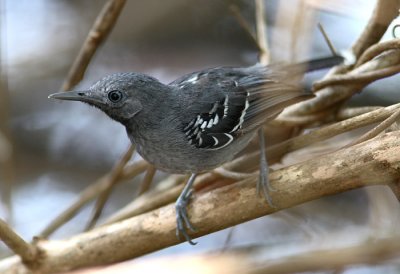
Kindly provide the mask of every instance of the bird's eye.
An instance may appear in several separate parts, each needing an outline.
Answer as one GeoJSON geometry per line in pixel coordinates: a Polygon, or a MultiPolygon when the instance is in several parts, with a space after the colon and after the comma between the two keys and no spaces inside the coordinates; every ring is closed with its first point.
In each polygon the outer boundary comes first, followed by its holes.
{"type": "Polygon", "coordinates": [[[120,102],[122,100],[123,96],[122,92],[118,90],[113,90],[108,93],[108,98],[111,102],[116,103],[120,102]]]}

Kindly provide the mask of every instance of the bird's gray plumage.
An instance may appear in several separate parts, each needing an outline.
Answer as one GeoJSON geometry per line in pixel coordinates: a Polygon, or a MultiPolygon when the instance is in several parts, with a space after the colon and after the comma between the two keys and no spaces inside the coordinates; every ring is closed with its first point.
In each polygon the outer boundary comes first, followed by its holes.
{"type": "Polygon", "coordinates": [[[258,65],[248,68],[215,68],[189,74],[178,79],[167,85],[161,83],[156,79],[149,76],[137,73],[120,73],[107,76],[96,83],[87,91],[76,93],[81,95],[77,99],[88,103],[99,108],[111,117],[125,126],[129,137],[137,146],[139,153],[147,160],[160,169],[174,173],[198,173],[213,169],[230,160],[248,144],[257,129],[265,122],[272,119],[286,106],[310,97],[304,93],[302,88],[283,83],[284,71],[270,71],[262,66],[258,65]],[[123,96],[119,102],[112,102],[108,94],[113,91],[118,91],[123,96]],[[87,99],[97,98],[97,101],[87,99]]]}

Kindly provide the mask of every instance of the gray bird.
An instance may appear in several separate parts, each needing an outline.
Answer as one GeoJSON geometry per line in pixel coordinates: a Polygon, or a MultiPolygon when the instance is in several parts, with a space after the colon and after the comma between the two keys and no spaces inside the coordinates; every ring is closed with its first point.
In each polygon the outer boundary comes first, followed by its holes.
{"type": "Polygon", "coordinates": [[[300,85],[292,85],[288,81],[304,72],[335,65],[342,61],[342,57],[334,56],[296,65],[279,65],[263,66],[258,64],[247,68],[217,67],[188,74],[168,84],[164,84],[152,77],[143,74],[130,72],[113,74],[102,78],[87,90],[55,93],[48,98],[85,102],[100,109],[113,119],[124,125],[131,142],[135,144],[140,155],[159,169],[172,173],[192,174],[176,202],[177,236],[183,235],[188,242],[194,244],[185,229],[195,230],[189,220],[186,208],[192,192],[191,188],[197,174],[211,170],[233,159],[235,155],[245,148],[254,136],[259,132],[261,154],[260,165],[260,179],[256,188],[262,189],[268,203],[273,206],[269,193],[268,168],[265,154],[264,135],[260,129],[264,123],[273,119],[287,106],[314,96],[304,92],[300,85]]]}

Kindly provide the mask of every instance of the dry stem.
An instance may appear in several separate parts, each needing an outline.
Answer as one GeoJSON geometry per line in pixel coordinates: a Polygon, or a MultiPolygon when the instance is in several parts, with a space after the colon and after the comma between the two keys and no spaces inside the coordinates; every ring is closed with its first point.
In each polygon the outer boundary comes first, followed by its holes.
{"type": "Polygon", "coordinates": [[[13,230],[6,222],[0,219],[0,239],[14,252],[21,257],[22,261],[26,263],[33,263],[36,258],[37,252],[36,248],[32,245],[26,242],[16,233],[13,230]]]}
{"type": "Polygon", "coordinates": [[[255,0],[256,23],[257,39],[258,48],[260,49],[260,53],[259,62],[264,65],[268,65],[270,58],[268,47],[267,31],[266,24],[265,13],[264,4],[264,0],[255,0]]]}
{"type": "Polygon", "coordinates": [[[149,165],[148,167],[144,178],[140,185],[138,192],[138,197],[149,190],[155,174],[157,170],[156,169],[153,165],[149,165]]]}
{"type": "Polygon", "coordinates": [[[93,214],[86,228],[87,231],[92,228],[96,223],[101,214],[102,211],[108,199],[111,194],[113,187],[117,184],[121,177],[125,166],[131,158],[133,154],[135,149],[135,145],[130,145],[128,149],[124,154],[121,159],[117,162],[112,170],[106,175],[108,178],[108,185],[106,189],[100,194],[97,200],[93,214]]]}
{"type": "Polygon", "coordinates": [[[370,19],[362,34],[360,36],[355,43],[352,48],[353,53],[357,59],[371,46],[379,41],[383,35],[386,31],[391,22],[397,17],[400,4],[398,0],[378,0],[374,10],[370,19]]]}
{"type": "MultiPolygon", "coordinates": [[[[331,87],[326,87],[318,91],[317,97],[311,99],[289,107],[284,110],[277,118],[279,120],[291,119],[289,118],[319,112],[338,104],[344,100],[350,98],[355,93],[361,90],[361,89],[370,82],[365,82],[363,83],[335,86],[331,87]]],[[[361,75],[379,70],[397,66],[400,64],[400,50],[390,50],[385,54],[381,55],[349,72],[349,75],[359,76],[361,75]]],[[[332,75],[328,75],[325,79],[329,79],[332,75]]],[[[382,76],[387,76],[387,73],[382,76]]]]}
{"type": "MultiPolygon", "coordinates": [[[[96,198],[99,194],[104,192],[108,188],[109,184],[109,177],[110,176],[106,175],[101,178],[89,186],[81,192],[76,202],[75,202],[55,219],[40,233],[40,237],[46,238],[61,226],[69,220],[73,218],[82,208],[86,204],[96,198]]],[[[140,161],[130,166],[127,166],[124,168],[122,177],[119,182],[125,179],[133,177],[145,171],[148,165],[145,161],[140,161]]]]}
{"type": "MultiPolygon", "coordinates": [[[[277,191],[272,194],[276,205],[281,209],[291,207],[323,196],[335,194],[348,190],[374,184],[391,184],[400,180],[400,131],[389,133],[355,146],[272,172],[270,177],[272,185],[277,191]]],[[[38,246],[44,255],[37,269],[42,273],[57,272],[89,266],[112,263],[132,258],[179,243],[175,235],[175,212],[174,205],[172,204],[148,213],[111,225],[98,228],[63,241],[39,241],[38,246]]],[[[245,180],[200,195],[196,195],[188,209],[191,220],[198,230],[196,233],[191,233],[194,238],[235,225],[274,212],[265,202],[263,198],[257,198],[255,184],[258,177],[254,176],[245,180]],[[236,212],[228,215],[227,212],[236,212]]],[[[5,273],[15,273],[5,271],[16,271],[25,268],[17,259],[12,267],[4,260],[5,268],[0,263],[0,272],[5,273]]]]}
{"type": "Polygon", "coordinates": [[[91,59],[101,43],[105,40],[111,31],[116,22],[121,11],[126,1],[127,0],[109,0],[104,6],[101,11],[97,17],[95,22],[90,31],[83,45],[68,74],[67,78],[63,84],[62,89],[65,90],[69,90],[82,80],[87,67],[91,59]]]}
{"type": "MultiPolygon", "coordinates": [[[[378,42],[391,22],[397,15],[400,4],[398,0],[378,0],[372,15],[364,31],[357,40],[353,47],[353,52],[357,59],[359,58],[366,49],[378,42]]],[[[277,118],[282,120],[289,119],[291,117],[298,117],[304,115],[308,115],[320,112],[330,108],[338,104],[363,88],[364,85],[351,85],[347,86],[338,86],[325,88],[319,91],[317,97],[313,99],[299,103],[288,108],[277,118]]],[[[371,66],[367,66],[355,73],[363,73],[398,65],[400,60],[398,52],[393,52],[392,54],[388,54],[377,63],[371,60],[371,66]]],[[[325,78],[326,79],[337,73],[338,69],[334,68],[325,78]]],[[[335,107],[331,109],[334,111],[335,107]]]]}
{"type": "MultiPolygon", "coordinates": [[[[196,269],[197,273],[218,274],[222,273],[237,274],[262,274],[267,273],[282,274],[310,272],[333,271],[327,273],[343,273],[338,271],[354,266],[363,265],[376,265],[397,258],[400,254],[400,237],[394,237],[379,239],[373,239],[352,246],[336,248],[328,250],[315,250],[303,253],[287,256],[277,259],[264,258],[264,253],[270,253],[270,247],[251,247],[247,249],[230,250],[226,250],[222,253],[201,254],[178,256],[168,256],[161,258],[153,258],[143,261],[133,261],[108,267],[98,272],[100,273],[140,273],[144,272],[153,273],[158,272],[161,268],[164,273],[189,273],[196,269]]],[[[93,273],[93,268],[86,271],[79,272],[79,274],[86,274],[93,273]]]]}

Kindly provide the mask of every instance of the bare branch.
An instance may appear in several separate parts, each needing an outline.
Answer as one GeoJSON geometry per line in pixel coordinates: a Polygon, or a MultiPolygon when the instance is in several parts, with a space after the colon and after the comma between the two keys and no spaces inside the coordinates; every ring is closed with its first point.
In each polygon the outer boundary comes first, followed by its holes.
{"type": "MultiPolygon", "coordinates": [[[[109,186],[109,176],[105,175],[94,183],[89,186],[84,190],[80,194],[76,202],[73,204],[55,219],[40,233],[40,237],[46,238],[61,226],[76,215],[76,213],[80,211],[84,205],[93,200],[109,186]]],[[[140,161],[130,166],[126,166],[123,171],[123,176],[121,181],[125,179],[133,177],[145,171],[148,165],[145,161],[140,161]]]]}
{"type": "Polygon", "coordinates": [[[270,57],[269,53],[268,46],[267,32],[265,14],[264,4],[264,0],[255,0],[256,23],[257,39],[260,50],[260,55],[259,60],[261,64],[266,65],[269,63],[270,57]]]}
{"type": "Polygon", "coordinates": [[[260,46],[257,40],[256,34],[253,31],[250,25],[242,15],[239,9],[236,5],[230,5],[229,8],[230,11],[237,21],[238,23],[244,30],[249,36],[257,47],[257,48],[260,52],[261,50],[260,46]]]}
{"type": "Polygon", "coordinates": [[[400,114],[400,110],[398,110],[395,112],[381,123],[377,126],[375,127],[371,130],[364,134],[360,137],[353,141],[349,144],[344,147],[347,147],[361,143],[375,137],[379,134],[381,133],[394,123],[398,118],[400,114]]]}
{"type": "Polygon", "coordinates": [[[357,61],[358,62],[355,64],[355,68],[371,60],[386,51],[393,49],[400,49],[400,39],[394,39],[392,40],[383,42],[376,44],[373,45],[365,50],[357,61]]]}
{"type": "MultiPolygon", "coordinates": [[[[362,84],[361,83],[357,85],[353,84],[336,86],[323,88],[317,92],[317,97],[311,99],[291,106],[287,108],[278,116],[277,120],[284,120],[288,117],[292,116],[296,117],[297,116],[306,115],[324,110],[350,97],[355,93],[361,90],[368,83],[362,84]]],[[[360,75],[378,70],[396,66],[400,64],[400,57],[399,50],[390,50],[385,54],[381,55],[376,58],[349,72],[349,75],[360,75]]],[[[329,79],[333,73],[332,71],[331,74],[328,74],[325,79],[329,79]]]]}
{"type": "Polygon", "coordinates": [[[355,43],[352,48],[353,53],[357,59],[362,55],[367,48],[378,42],[386,31],[391,22],[398,16],[398,11],[400,7],[400,2],[397,0],[378,0],[372,15],[368,23],[363,32],[360,36],[355,43]]]}
{"type": "Polygon", "coordinates": [[[86,230],[93,228],[101,214],[102,211],[112,191],[113,187],[117,184],[121,177],[124,168],[133,155],[135,149],[135,145],[130,145],[128,149],[121,158],[115,165],[113,169],[108,173],[108,185],[106,189],[102,192],[97,200],[94,211],[86,228],[86,230]]]}
{"type": "Polygon", "coordinates": [[[69,90],[82,80],[87,67],[92,57],[98,48],[101,43],[105,40],[111,31],[116,22],[121,11],[126,1],[127,0],[108,0],[104,6],[100,13],[97,17],[95,22],[90,31],[83,45],[68,74],[67,78],[63,84],[62,89],[65,90],[69,90]]]}
{"type": "MultiPolygon", "coordinates": [[[[391,76],[400,72],[400,65],[393,66],[387,67],[372,71],[359,74],[354,74],[350,73],[346,75],[335,75],[326,79],[319,81],[314,82],[313,87],[314,92],[326,87],[336,85],[353,85],[358,86],[360,85],[365,86],[369,84],[374,81],[387,77],[391,76]]],[[[397,51],[399,55],[400,51],[397,51]]]]}
{"type": "MultiPolygon", "coordinates": [[[[148,273],[158,272],[161,268],[166,273],[190,273],[195,269],[200,273],[219,274],[219,273],[242,274],[258,274],[271,273],[282,274],[310,272],[335,271],[330,273],[343,273],[338,270],[344,270],[347,268],[360,265],[378,265],[393,259],[395,260],[400,254],[400,237],[391,237],[382,239],[372,239],[352,246],[336,248],[328,250],[316,250],[275,259],[266,258],[270,252],[270,247],[250,247],[247,249],[226,250],[222,253],[203,254],[172,256],[167,256],[164,258],[149,259],[145,261],[132,261],[128,263],[114,265],[105,269],[100,273],[138,273],[143,272],[143,265],[148,273]]],[[[79,274],[87,274],[92,273],[92,269],[85,271],[79,272],[79,274]]]]}
{"type": "MultiPolygon", "coordinates": [[[[400,131],[389,133],[355,146],[272,172],[270,177],[272,185],[277,191],[273,193],[275,203],[281,209],[291,207],[323,196],[335,194],[348,190],[374,184],[391,184],[400,180],[400,131]]],[[[90,266],[112,263],[132,258],[179,243],[175,233],[175,211],[174,204],[170,205],[136,217],[111,225],[98,228],[62,241],[41,241],[37,243],[44,256],[35,270],[41,273],[52,273],[90,266]]],[[[196,195],[188,209],[192,222],[196,227],[198,231],[190,236],[197,237],[235,225],[274,212],[265,202],[264,198],[256,196],[255,182],[257,175],[246,180],[199,195],[196,195]],[[235,212],[235,214],[225,214],[228,212],[235,212]]],[[[0,262],[0,272],[5,273],[10,270],[15,271],[24,267],[17,262],[12,269],[8,263],[6,270],[0,262]]]]}
{"type": "Polygon", "coordinates": [[[150,187],[153,180],[155,174],[157,170],[156,169],[154,166],[149,164],[145,176],[142,181],[139,188],[138,195],[139,196],[148,191],[150,187]]]}
{"type": "Polygon", "coordinates": [[[38,253],[36,248],[32,245],[24,241],[7,223],[0,219],[0,239],[16,254],[20,256],[22,261],[26,263],[30,263],[34,262],[37,258],[38,253]]]}

